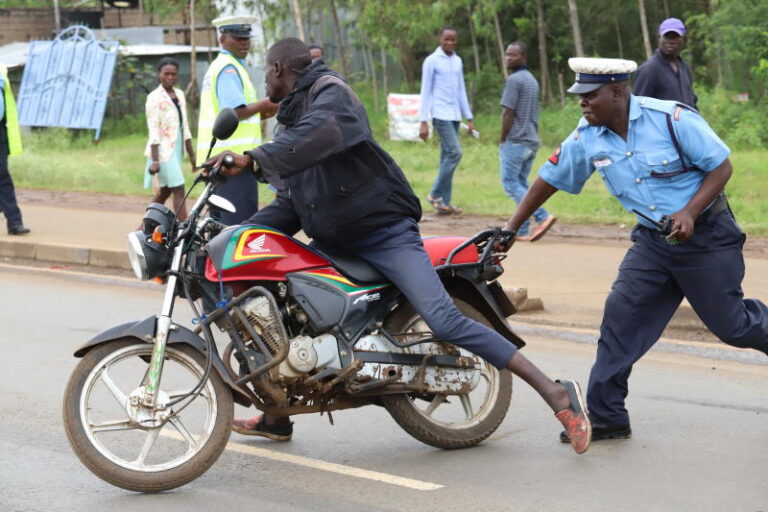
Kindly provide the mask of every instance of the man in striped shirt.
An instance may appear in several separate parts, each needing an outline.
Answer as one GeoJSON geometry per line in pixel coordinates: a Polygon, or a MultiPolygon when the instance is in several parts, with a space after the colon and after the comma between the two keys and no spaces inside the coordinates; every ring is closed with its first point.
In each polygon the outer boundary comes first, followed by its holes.
{"type": "MultiPolygon", "coordinates": [[[[527,45],[521,40],[508,45],[505,54],[505,62],[509,73],[501,100],[502,113],[502,125],[499,142],[500,168],[501,180],[505,193],[519,204],[528,189],[528,177],[540,143],[538,133],[539,101],[539,85],[536,79],[527,69],[527,45]]],[[[556,218],[548,213],[544,208],[540,207],[534,212],[533,217],[537,224],[536,230],[531,231],[529,218],[518,229],[516,241],[535,241],[542,237],[555,222],[556,218]]]]}

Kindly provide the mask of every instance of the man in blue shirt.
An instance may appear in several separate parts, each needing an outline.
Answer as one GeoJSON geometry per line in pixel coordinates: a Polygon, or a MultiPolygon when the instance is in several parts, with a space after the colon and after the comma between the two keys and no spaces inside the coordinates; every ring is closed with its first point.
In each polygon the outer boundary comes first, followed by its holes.
{"type": "Polygon", "coordinates": [[[462,157],[462,152],[458,136],[459,126],[462,116],[467,119],[468,133],[474,133],[473,116],[469,106],[464,80],[462,59],[456,54],[457,32],[453,27],[444,27],[439,34],[440,46],[424,60],[422,71],[420,121],[419,137],[426,141],[428,137],[428,121],[432,121],[433,127],[441,141],[441,154],[438,175],[429,194],[426,198],[439,214],[460,214],[462,209],[452,205],[452,183],[453,175],[462,157]]]}
{"type": "Polygon", "coordinates": [[[514,231],[558,189],[577,194],[595,171],[625,208],[638,214],[638,223],[631,235],[634,244],[626,254],[606,303],[595,362],[590,375],[587,402],[593,425],[593,440],[625,438],[632,436],[625,402],[632,365],[655,343],[684,297],[707,326],[723,342],[741,348],[752,348],[768,354],[768,307],[758,300],[744,299],[741,286],[744,270],[742,247],[746,237],[734,219],[723,192],[732,172],[728,148],[696,112],[674,102],[631,95],[627,82],[636,65],[632,60],[570,58],[569,65],[576,73],[576,82],[568,91],[579,95],[583,119],[539,171],[539,175],[505,228],[514,231]],[[668,234],[660,230],[658,224],[666,215],[673,222],[668,234]]]}
{"type": "Polygon", "coordinates": [[[659,46],[653,55],[639,67],[635,76],[633,86],[633,91],[635,95],[680,102],[693,107],[697,109],[697,98],[692,89],[692,75],[691,70],[687,63],[679,55],[685,46],[686,29],[682,21],[676,18],[668,18],[659,25],[659,46]]]}

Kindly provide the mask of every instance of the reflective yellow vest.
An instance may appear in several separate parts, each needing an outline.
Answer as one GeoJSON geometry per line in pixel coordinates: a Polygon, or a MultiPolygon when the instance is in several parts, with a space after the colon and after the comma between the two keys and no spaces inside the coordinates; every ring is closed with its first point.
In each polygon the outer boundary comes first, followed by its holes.
{"type": "Polygon", "coordinates": [[[9,145],[9,156],[19,155],[22,151],[22,147],[16,104],[12,92],[10,82],[8,78],[7,69],[4,65],[0,64],[0,76],[3,80],[3,84],[5,108],[6,125],[9,145]]]}
{"type": "MultiPolygon", "coordinates": [[[[207,154],[212,136],[212,128],[217,115],[220,110],[217,94],[217,80],[222,70],[228,65],[233,65],[237,71],[243,84],[246,104],[254,103],[258,98],[254,87],[246,70],[234,56],[220,52],[216,59],[212,62],[207,71],[202,85],[198,132],[197,155],[201,158],[207,154]]],[[[261,143],[260,115],[258,114],[241,121],[237,129],[229,139],[217,142],[212,152],[212,156],[226,150],[238,153],[253,149],[261,143]]]]}

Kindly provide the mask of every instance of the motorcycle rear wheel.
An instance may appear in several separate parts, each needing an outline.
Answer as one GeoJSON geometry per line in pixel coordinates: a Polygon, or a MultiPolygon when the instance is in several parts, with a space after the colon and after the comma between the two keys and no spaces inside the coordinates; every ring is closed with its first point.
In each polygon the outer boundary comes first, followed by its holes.
{"type": "MultiPolygon", "coordinates": [[[[160,492],[184,485],[204,473],[218,458],[225,448],[230,435],[234,410],[232,392],[214,369],[200,392],[182,411],[178,411],[189,399],[170,407],[170,413],[159,426],[139,425],[129,414],[137,409],[131,405],[131,393],[139,387],[147,372],[153,346],[133,339],[113,341],[92,349],[77,365],[66,387],[63,408],[65,430],[73,450],[84,465],[98,477],[118,487],[137,492],[160,492]]],[[[162,378],[157,394],[159,402],[168,402],[189,392],[204,374],[205,356],[187,345],[170,345],[166,349],[162,378]]],[[[156,414],[143,409],[145,414],[156,414]]]]}
{"type": "MultiPolygon", "coordinates": [[[[512,374],[507,370],[499,370],[480,358],[462,349],[461,354],[477,358],[481,365],[481,384],[469,393],[461,395],[387,395],[382,397],[383,404],[395,421],[414,438],[426,444],[443,449],[458,449],[473,446],[482,442],[496,430],[503,420],[510,406],[512,390],[512,374]],[[441,410],[445,405],[454,406],[460,404],[459,414],[441,410]],[[437,412],[448,413],[442,418],[437,416],[437,412]],[[473,407],[472,401],[480,407],[473,407]],[[461,419],[462,409],[465,415],[461,419]]],[[[422,318],[410,304],[403,304],[392,313],[385,323],[385,327],[392,333],[425,332],[429,330],[422,318]]],[[[454,298],[454,303],[464,315],[489,327],[490,323],[477,309],[464,301],[454,298]]],[[[420,344],[411,348],[419,351],[420,344]]]]}

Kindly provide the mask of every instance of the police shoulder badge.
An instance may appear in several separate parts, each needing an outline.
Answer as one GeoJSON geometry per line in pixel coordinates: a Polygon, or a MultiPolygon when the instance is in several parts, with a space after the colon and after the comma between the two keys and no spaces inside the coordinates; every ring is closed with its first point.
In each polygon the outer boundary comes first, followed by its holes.
{"type": "Polygon", "coordinates": [[[561,152],[562,144],[557,147],[557,148],[554,152],[548,159],[548,161],[554,165],[558,165],[561,152]]]}

